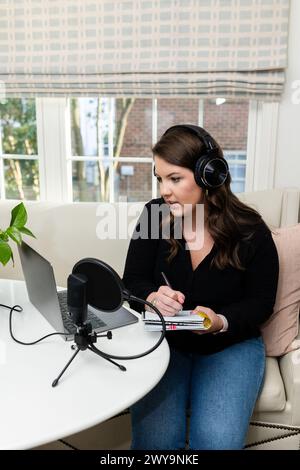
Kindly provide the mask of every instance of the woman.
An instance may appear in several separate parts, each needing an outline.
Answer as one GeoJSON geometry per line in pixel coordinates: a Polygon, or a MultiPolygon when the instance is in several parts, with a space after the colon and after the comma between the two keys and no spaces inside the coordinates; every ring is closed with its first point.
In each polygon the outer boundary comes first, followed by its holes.
{"type": "MultiPolygon", "coordinates": [[[[265,364],[265,352],[259,326],[271,316],[275,300],[278,277],[278,256],[270,231],[258,213],[238,200],[230,189],[230,174],[221,149],[214,139],[199,126],[180,125],[169,128],[153,148],[155,171],[160,187],[161,197],[146,204],[129,247],[123,279],[125,285],[134,295],[153,303],[166,316],[176,315],[181,308],[205,312],[211,320],[211,327],[204,331],[172,331],[167,333],[171,356],[168,368],[163,378],[153,390],[131,408],[132,424],[132,449],[185,449],[187,436],[186,411],[190,412],[189,429],[189,449],[243,449],[249,423],[263,380],[265,364]],[[143,222],[148,221],[148,236],[153,226],[153,206],[161,207],[166,203],[169,210],[167,216],[161,216],[158,237],[138,237],[143,222]],[[172,288],[165,285],[161,272],[166,275],[172,288]],[[204,207],[203,218],[197,216],[198,207],[204,207]],[[168,222],[171,226],[170,237],[166,237],[168,222]],[[175,238],[179,226],[183,236],[175,238]]],[[[132,307],[141,312],[141,305],[132,302],[132,307]]]]}

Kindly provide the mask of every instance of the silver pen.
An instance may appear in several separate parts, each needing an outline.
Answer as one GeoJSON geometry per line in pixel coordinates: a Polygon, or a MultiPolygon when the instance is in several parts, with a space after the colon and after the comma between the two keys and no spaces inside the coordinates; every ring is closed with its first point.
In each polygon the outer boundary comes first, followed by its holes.
{"type": "MultiPolygon", "coordinates": [[[[164,272],[161,272],[161,274],[166,284],[169,288],[173,289],[171,285],[164,272]]],[[[182,309],[182,305],[180,309],[179,311],[183,310],[182,309]]]]}
{"type": "Polygon", "coordinates": [[[173,289],[169,281],[164,273],[165,272],[161,272],[161,274],[166,284],[169,288],[173,289]]]}

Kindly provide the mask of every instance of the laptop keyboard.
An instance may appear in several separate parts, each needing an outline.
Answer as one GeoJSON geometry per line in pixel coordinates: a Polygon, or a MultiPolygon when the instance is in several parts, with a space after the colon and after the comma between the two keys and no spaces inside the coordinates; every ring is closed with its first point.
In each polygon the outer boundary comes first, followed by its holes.
{"type": "MultiPolygon", "coordinates": [[[[75,334],[77,330],[76,327],[72,321],[68,311],[67,304],[67,291],[59,291],[61,292],[57,292],[61,311],[62,315],[63,322],[66,329],[68,331],[75,334]]],[[[91,312],[89,310],[87,319],[91,324],[93,329],[102,328],[100,327],[105,327],[106,325],[101,319],[91,312]]]]}

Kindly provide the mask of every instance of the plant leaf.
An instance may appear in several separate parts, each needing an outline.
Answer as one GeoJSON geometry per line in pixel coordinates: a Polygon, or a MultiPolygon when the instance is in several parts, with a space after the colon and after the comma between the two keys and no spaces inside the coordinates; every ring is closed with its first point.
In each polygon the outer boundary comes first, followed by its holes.
{"type": "Polygon", "coordinates": [[[1,239],[0,240],[0,263],[2,263],[4,267],[12,257],[13,258],[12,250],[11,249],[7,242],[6,242],[1,239]]]}
{"type": "Polygon", "coordinates": [[[33,237],[36,238],[34,234],[27,228],[25,227],[23,227],[19,229],[20,231],[20,232],[33,237]]]}
{"type": "Polygon", "coordinates": [[[10,226],[14,226],[15,227],[20,228],[24,227],[27,221],[27,213],[24,205],[22,201],[21,203],[16,206],[11,212],[11,217],[10,226]]]}
{"type": "Polygon", "coordinates": [[[7,232],[1,232],[0,235],[0,239],[4,241],[8,242],[9,238],[7,234],[5,233],[7,232]]]}
{"type": "Polygon", "coordinates": [[[10,226],[6,231],[7,235],[14,241],[18,244],[20,245],[22,243],[22,239],[20,231],[17,227],[13,226],[10,226]]]}

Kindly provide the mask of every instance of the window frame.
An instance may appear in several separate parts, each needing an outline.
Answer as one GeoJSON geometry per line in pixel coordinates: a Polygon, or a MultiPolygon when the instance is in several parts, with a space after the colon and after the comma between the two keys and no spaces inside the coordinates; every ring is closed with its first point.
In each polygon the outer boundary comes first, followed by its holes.
{"type": "Polygon", "coordinates": [[[276,158],[276,153],[278,133],[279,108],[280,102],[272,102],[250,101],[248,124],[246,180],[245,192],[273,189],[275,184],[276,158]]]}

